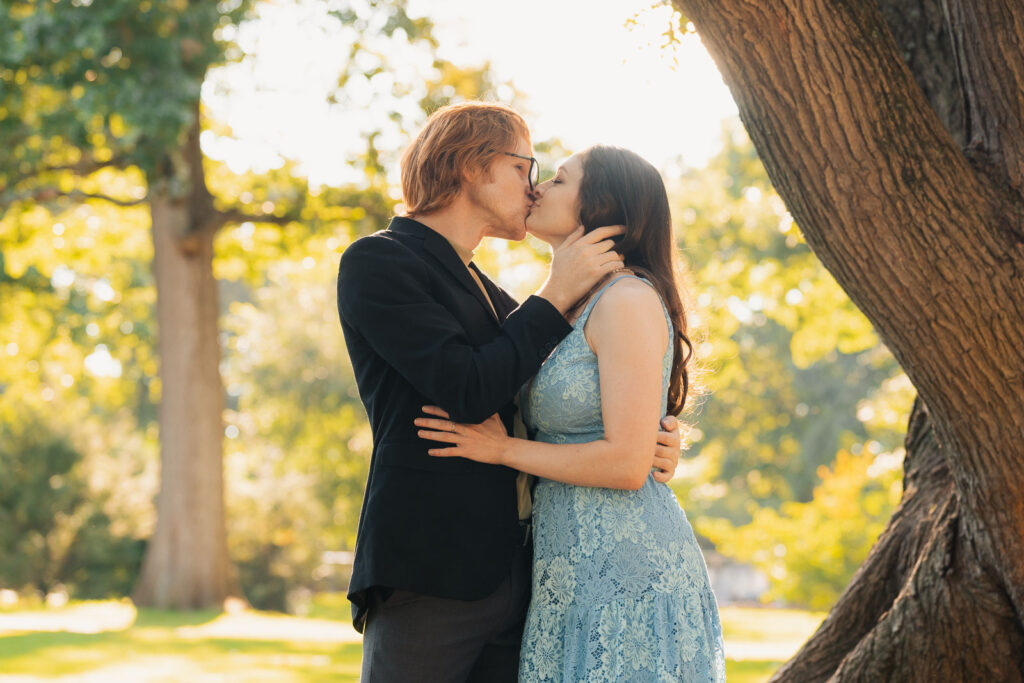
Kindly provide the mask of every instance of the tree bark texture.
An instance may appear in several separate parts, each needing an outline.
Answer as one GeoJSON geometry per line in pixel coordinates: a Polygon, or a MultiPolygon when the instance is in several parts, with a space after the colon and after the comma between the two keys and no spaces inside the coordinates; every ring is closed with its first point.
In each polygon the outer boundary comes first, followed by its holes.
{"type": "Polygon", "coordinates": [[[676,0],[716,60],[769,174],[813,250],[874,326],[920,392],[908,435],[904,500],[884,534],[820,629],[775,680],[1024,681],[1024,373],[1024,124],[1024,6],[1010,0],[779,0],[676,0]]]}
{"type": "Polygon", "coordinates": [[[196,122],[183,149],[177,172],[191,180],[193,191],[186,197],[175,197],[162,191],[170,182],[151,183],[150,199],[154,253],[161,391],[159,414],[161,457],[161,485],[157,505],[157,522],[133,597],[137,604],[166,608],[221,607],[226,597],[240,595],[235,574],[227,554],[222,453],[224,396],[219,368],[218,295],[212,267],[215,230],[204,229],[212,203],[205,191],[196,122]]]}

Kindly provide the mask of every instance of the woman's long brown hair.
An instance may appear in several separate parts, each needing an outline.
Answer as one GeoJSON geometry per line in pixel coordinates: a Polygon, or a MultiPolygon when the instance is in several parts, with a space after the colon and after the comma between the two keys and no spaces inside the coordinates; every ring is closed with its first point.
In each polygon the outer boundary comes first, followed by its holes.
{"type": "Polygon", "coordinates": [[[689,389],[688,365],[693,353],[693,346],[687,335],[687,321],[680,294],[680,284],[675,265],[675,253],[668,197],[663,180],[655,167],[634,152],[613,146],[596,146],[587,150],[583,159],[583,173],[578,196],[581,223],[587,232],[601,226],[624,225],[627,231],[618,239],[616,249],[624,258],[624,266],[649,280],[664,301],[675,333],[673,337],[673,360],[668,397],[668,413],[678,415],[683,411],[689,389]]]}

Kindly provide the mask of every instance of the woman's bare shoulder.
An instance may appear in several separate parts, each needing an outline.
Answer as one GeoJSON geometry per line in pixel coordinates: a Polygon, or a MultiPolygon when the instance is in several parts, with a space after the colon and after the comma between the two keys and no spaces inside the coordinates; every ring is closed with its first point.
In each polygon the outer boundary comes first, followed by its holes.
{"type": "Polygon", "coordinates": [[[611,284],[596,303],[587,322],[585,333],[593,349],[600,342],[600,338],[605,335],[637,335],[656,338],[660,335],[667,336],[667,327],[660,297],[652,285],[636,277],[620,278],[611,284]]]}
{"type": "Polygon", "coordinates": [[[652,310],[661,311],[661,300],[655,288],[648,282],[638,277],[622,277],[615,281],[606,289],[601,297],[595,304],[592,315],[598,313],[602,308],[606,310],[612,309],[619,312],[637,307],[642,311],[652,310]]]}

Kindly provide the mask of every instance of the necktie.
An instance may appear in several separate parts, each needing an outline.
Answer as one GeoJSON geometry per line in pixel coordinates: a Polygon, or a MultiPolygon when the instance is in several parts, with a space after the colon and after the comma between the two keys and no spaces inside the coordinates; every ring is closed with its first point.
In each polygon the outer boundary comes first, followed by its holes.
{"type": "Polygon", "coordinates": [[[493,304],[475,268],[471,266],[467,266],[472,277],[482,293],[496,319],[498,317],[493,304]]]}
{"type": "MultiPolygon", "coordinates": [[[[524,520],[530,518],[532,511],[531,491],[532,477],[525,473],[519,472],[516,479],[517,497],[517,504],[519,515],[519,519],[524,520]]],[[[524,439],[528,438],[525,426],[520,416],[518,395],[515,400],[517,407],[514,425],[514,437],[524,439]]],[[[495,308],[474,266],[467,266],[471,275],[484,296],[496,318],[498,318],[495,308]]]]}

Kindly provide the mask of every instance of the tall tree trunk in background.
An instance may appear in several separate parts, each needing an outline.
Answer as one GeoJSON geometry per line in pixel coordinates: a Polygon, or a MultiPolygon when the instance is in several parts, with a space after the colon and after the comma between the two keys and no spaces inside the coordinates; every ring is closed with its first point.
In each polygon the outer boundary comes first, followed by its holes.
{"type": "Polygon", "coordinates": [[[1024,681],[1024,187],[1024,6],[1014,0],[777,0],[673,0],[695,25],[732,92],[744,123],[773,182],[815,253],[872,323],[920,393],[908,429],[904,497],[888,528],[816,634],[773,679],[781,681],[1024,681]]]}
{"type": "Polygon", "coordinates": [[[198,105],[195,122],[176,164],[168,163],[168,171],[179,181],[186,176],[192,193],[182,197],[170,196],[171,176],[151,182],[150,199],[154,253],[161,391],[159,414],[161,462],[161,486],[157,506],[157,522],[133,597],[137,604],[167,608],[220,607],[226,597],[241,594],[227,552],[223,473],[223,429],[224,392],[219,369],[218,294],[212,266],[216,223],[210,222],[213,202],[206,190],[198,139],[198,105]]]}

